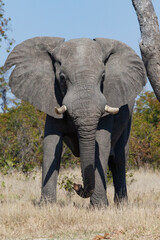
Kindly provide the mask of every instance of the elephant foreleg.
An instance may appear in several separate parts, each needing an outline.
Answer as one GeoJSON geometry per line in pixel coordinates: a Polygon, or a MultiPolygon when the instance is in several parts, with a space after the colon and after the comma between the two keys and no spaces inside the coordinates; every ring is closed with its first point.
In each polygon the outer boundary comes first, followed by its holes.
{"type": "Polygon", "coordinates": [[[94,206],[95,207],[102,207],[108,205],[108,202],[106,194],[106,189],[107,173],[108,161],[111,145],[111,138],[112,120],[112,116],[108,116],[100,120],[96,135],[96,143],[95,162],[95,188],[94,192],[90,198],[90,204],[94,206]]]}
{"type": "Polygon", "coordinates": [[[62,149],[62,134],[58,130],[58,126],[56,120],[51,117],[47,116],[45,128],[45,134],[43,146],[44,155],[43,155],[42,176],[42,198],[41,196],[42,201],[56,202],[56,190],[58,173],[59,173],[60,164],[62,149]]]}

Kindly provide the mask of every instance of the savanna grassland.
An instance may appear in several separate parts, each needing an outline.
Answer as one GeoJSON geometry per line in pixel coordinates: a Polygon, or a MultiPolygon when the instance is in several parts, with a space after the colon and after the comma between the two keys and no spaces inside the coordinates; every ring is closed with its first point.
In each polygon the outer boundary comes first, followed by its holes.
{"type": "Polygon", "coordinates": [[[118,239],[131,240],[137,239],[144,240],[160,240],[160,173],[149,170],[141,170],[126,174],[127,178],[129,203],[123,205],[118,208],[113,204],[113,198],[114,190],[111,182],[108,186],[108,191],[109,207],[105,209],[89,209],[89,200],[82,199],[77,195],[65,191],[62,185],[62,181],[66,176],[78,183],[81,179],[80,169],[74,169],[62,170],[60,173],[58,189],[57,204],[54,205],[40,206],[38,204],[40,198],[41,184],[41,170],[35,171],[28,175],[16,172],[12,172],[5,175],[0,174],[0,240],[5,240],[16,239],[20,240],[27,239],[54,239],[63,240],[72,239],[80,240],[118,239]]]}

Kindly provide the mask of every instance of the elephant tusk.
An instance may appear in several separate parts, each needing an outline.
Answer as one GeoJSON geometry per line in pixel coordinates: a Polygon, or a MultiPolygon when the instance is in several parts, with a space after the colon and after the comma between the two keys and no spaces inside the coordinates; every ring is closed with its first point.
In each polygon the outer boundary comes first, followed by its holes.
{"type": "Polygon", "coordinates": [[[114,108],[107,105],[105,105],[105,111],[111,114],[117,114],[119,112],[119,108],[114,108]]]}
{"type": "Polygon", "coordinates": [[[67,111],[67,107],[64,105],[59,108],[55,107],[55,112],[58,114],[62,114],[67,111]]]}

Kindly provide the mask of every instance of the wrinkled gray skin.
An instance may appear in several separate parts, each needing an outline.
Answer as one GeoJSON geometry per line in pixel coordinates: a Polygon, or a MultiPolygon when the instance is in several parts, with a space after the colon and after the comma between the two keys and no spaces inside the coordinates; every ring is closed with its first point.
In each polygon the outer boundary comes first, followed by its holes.
{"type": "Polygon", "coordinates": [[[140,58],[136,55],[134,51],[126,45],[118,41],[107,39],[76,39],[64,42],[64,39],[48,37],[37,37],[26,41],[15,47],[7,59],[4,69],[8,70],[11,66],[16,65],[10,77],[10,85],[13,93],[21,99],[28,101],[39,109],[47,114],[45,127],[44,146],[44,155],[42,173],[42,199],[56,202],[56,188],[62,150],[62,140],[66,143],[72,151],[75,156],[80,156],[83,186],[77,189],[77,193],[84,198],[90,197],[90,201],[91,205],[98,206],[107,205],[106,188],[107,165],[109,164],[113,177],[115,192],[114,200],[117,202],[127,198],[125,171],[126,160],[128,156],[128,145],[131,122],[132,111],[135,99],[142,89],[146,82],[145,72],[143,64],[140,58]],[[119,107],[119,112],[114,115],[106,113],[104,109],[106,104],[112,107],[119,107]],[[54,110],[55,107],[59,107],[64,104],[68,110],[63,114],[58,115],[54,110]]]}

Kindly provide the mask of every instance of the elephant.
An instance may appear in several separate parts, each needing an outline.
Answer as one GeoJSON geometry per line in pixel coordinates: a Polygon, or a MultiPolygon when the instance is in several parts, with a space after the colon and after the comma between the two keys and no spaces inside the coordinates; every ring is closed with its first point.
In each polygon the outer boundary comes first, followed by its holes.
{"type": "Polygon", "coordinates": [[[143,87],[146,83],[146,74],[143,62],[139,56],[126,44],[116,40],[101,38],[90,39],[86,38],[74,39],[66,41],[62,38],[54,37],[36,37],[27,40],[16,46],[9,55],[5,63],[5,71],[9,70],[13,65],[14,67],[10,76],[9,84],[13,93],[19,98],[32,104],[38,109],[46,113],[46,117],[43,146],[42,183],[41,200],[46,202],[56,203],[56,198],[57,180],[59,171],[62,151],[62,142],[64,141],[71,150],[75,156],[80,157],[82,179],[83,185],[74,183],[74,189],[79,196],[83,198],[90,198],[90,206],[107,206],[108,202],[106,193],[107,185],[106,181],[108,165],[112,173],[114,188],[114,199],[115,203],[119,203],[127,199],[126,174],[126,163],[128,156],[128,148],[133,108],[137,95],[142,91],[143,87]]]}

